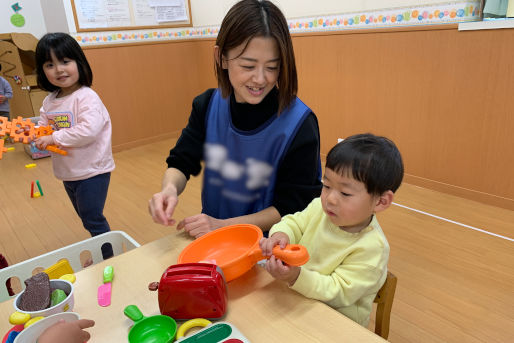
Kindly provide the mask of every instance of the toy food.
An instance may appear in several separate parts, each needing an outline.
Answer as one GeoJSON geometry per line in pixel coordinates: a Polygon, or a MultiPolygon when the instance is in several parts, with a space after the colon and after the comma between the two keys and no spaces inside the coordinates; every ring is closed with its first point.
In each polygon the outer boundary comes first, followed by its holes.
{"type": "Polygon", "coordinates": [[[103,273],[103,284],[98,287],[97,300],[98,298],[98,304],[103,307],[109,306],[111,302],[112,282],[114,275],[113,266],[105,266],[103,273]]]}
{"type": "Polygon", "coordinates": [[[49,278],[47,274],[42,272],[33,276],[25,281],[26,289],[21,295],[19,301],[19,308],[24,311],[39,311],[48,308],[50,304],[50,282],[49,278]]]}
{"type": "Polygon", "coordinates": [[[60,303],[65,300],[67,296],[65,292],[63,290],[59,289],[55,289],[51,294],[51,306],[54,306],[60,303]]]}
{"type": "Polygon", "coordinates": [[[15,312],[10,316],[9,321],[13,324],[22,324],[31,319],[31,318],[42,317],[46,317],[57,313],[71,311],[74,305],[74,290],[73,286],[69,281],[57,279],[57,280],[52,279],[50,282],[50,288],[54,290],[62,290],[66,295],[65,299],[61,301],[57,304],[40,310],[32,311],[28,311],[20,309],[20,299],[26,291],[26,289],[15,298],[13,305],[15,312]]]}

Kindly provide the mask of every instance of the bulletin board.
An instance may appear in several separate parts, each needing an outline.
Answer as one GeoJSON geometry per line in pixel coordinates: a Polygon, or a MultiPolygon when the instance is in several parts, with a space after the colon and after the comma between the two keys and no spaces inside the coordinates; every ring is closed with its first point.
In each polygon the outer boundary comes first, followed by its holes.
{"type": "Polygon", "coordinates": [[[106,31],[147,29],[152,28],[183,27],[188,27],[192,25],[190,6],[190,0],[112,0],[108,1],[102,0],[71,0],[74,18],[77,32],[106,31]]]}

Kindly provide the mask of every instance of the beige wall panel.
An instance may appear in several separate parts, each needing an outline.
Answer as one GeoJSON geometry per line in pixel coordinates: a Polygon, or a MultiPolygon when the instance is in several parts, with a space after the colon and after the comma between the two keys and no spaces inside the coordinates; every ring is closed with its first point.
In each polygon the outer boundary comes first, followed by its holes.
{"type": "Polygon", "coordinates": [[[209,87],[215,87],[216,83],[213,74],[212,41],[190,41],[162,44],[122,46],[84,50],[94,73],[93,87],[99,94],[110,113],[113,125],[113,149],[117,150],[151,142],[163,137],[177,136],[186,124],[190,113],[193,98],[209,87]]]}
{"type": "Polygon", "coordinates": [[[368,132],[389,136],[397,143],[404,157],[409,182],[514,209],[514,140],[512,134],[514,127],[514,107],[512,90],[514,85],[514,35],[512,30],[489,30],[470,32],[459,32],[454,29],[437,29],[424,31],[399,31],[322,35],[308,35],[295,37],[294,42],[300,78],[300,96],[317,113],[320,123],[322,152],[325,153],[340,139],[355,133],[368,132]]]}

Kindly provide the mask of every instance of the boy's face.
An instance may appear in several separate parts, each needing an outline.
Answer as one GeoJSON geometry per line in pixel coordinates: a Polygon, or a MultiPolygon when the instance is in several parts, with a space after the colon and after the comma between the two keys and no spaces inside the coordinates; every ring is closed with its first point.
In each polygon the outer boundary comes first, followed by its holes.
{"type": "Polygon", "coordinates": [[[368,225],[377,204],[380,200],[380,196],[373,196],[368,193],[364,184],[346,173],[343,176],[326,167],[323,179],[323,187],[321,195],[321,200],[323,209],[333,224],[348,232],[359,232],[368,225]]]}

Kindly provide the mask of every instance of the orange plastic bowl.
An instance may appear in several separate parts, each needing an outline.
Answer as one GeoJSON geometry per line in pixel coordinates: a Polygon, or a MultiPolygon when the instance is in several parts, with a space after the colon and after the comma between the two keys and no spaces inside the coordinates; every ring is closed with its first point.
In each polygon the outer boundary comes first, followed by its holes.
{"type": "MultiPolygon", "coordinates": [[[[222,270],[227,282],[232,280],[240,276],[249,270],[259,261],[268,257],[262,255],[262,252],[259,246],[259,242],[263,235],[261,229],[255,225],[247,224],[238,224],[217,229],[195,240],[184,249],[179,256],[178,263],[195,263],[200,261],[213,260],[222,270]]],[[[273,254],[286,263],[299,266],[305,264],[309,258],[306,248],[300,245],[288,245],[284,250],[277,246],[273,249],[273,254]]]]}

